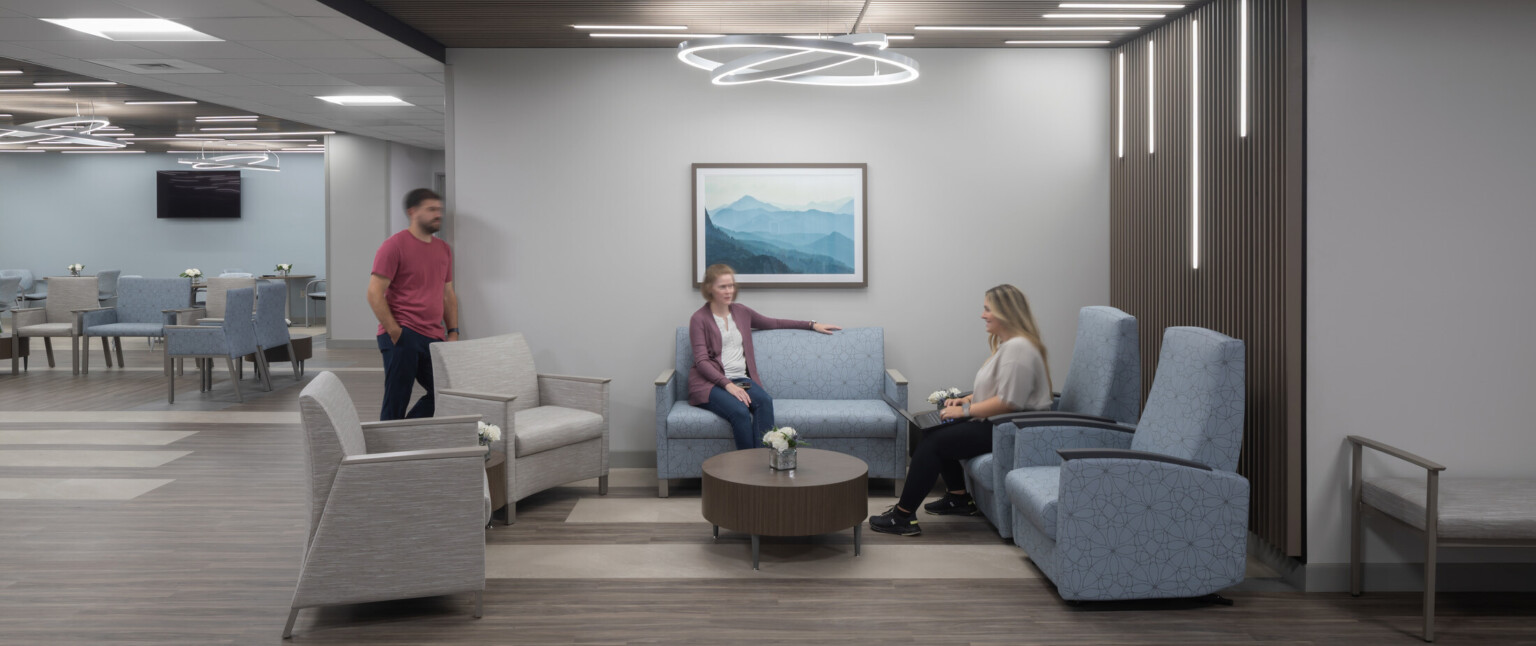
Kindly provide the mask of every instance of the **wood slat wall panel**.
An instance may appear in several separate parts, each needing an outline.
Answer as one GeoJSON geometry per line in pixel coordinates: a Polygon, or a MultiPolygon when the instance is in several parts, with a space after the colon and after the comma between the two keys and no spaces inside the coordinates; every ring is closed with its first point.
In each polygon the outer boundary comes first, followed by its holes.
{"type": "Polygon", "coordinates": [[[1178,324],[1207,327],[1246,341],[1247,368],[1244,445],[1238,470],[1252,481],[1251,531],[1289,556],[1303,556],[1302,442],[1304,261],[1303,148],[1302,0],[1219,0],[1114,49],[1125,56],[1124,98],[1116,74],[1110,100],[1125,101],[1125,157],[1118,156],[1118,122],[1111,149],[1111,303],[1139,318],[1145,391],[1150,389],[1164,329],[1178,324]],[[1240,136],[1241,11],[1248,2],[1248,136],[1240,136]],[[1199,128],[1199,269],[1193,268],[1193,133],[1199,128]],[[1148,153],[1148,50],[1152,50],[1154,150],[1148,153]],[[1193,22],[1198,21],[1199,69],[1192,69],[1193,22]],[[1198,124],[1194,124],[1193,86],[1198,76],[1198,124]]]}

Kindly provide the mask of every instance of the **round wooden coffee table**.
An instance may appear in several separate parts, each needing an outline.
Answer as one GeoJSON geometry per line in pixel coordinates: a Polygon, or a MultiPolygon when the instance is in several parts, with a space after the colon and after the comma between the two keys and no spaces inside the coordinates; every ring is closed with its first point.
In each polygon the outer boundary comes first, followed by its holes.
{"type": "Polygon", "coordinates": [[[770,448],[756,448],[715,455],[702,464],[702,504],[704,517],[714,525],[714,533],[717,539],[720,527],[751,534],[753,569],[759,569],[760,536],[804,536],[830,533],[853,527],[856,557],[860,554],[862,525],[868,513],[868,465],[858,458],[837,452],[805,448],[798,449],[798,469],[778,472],[769,468],[770,448]]]}

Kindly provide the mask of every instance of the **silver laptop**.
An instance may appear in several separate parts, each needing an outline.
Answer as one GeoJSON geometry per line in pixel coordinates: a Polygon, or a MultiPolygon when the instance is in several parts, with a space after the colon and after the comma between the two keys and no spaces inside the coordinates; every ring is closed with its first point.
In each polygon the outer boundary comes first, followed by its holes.
{"type": "Polygon", "coordinates": [[[923,431],[955,422],[960,420],[941,420],[941,410],[933,410],[914,415],[897,404],[888,397],[883,395],[882,397],[889,406],[908,420],[910,424],[923,431]]]}

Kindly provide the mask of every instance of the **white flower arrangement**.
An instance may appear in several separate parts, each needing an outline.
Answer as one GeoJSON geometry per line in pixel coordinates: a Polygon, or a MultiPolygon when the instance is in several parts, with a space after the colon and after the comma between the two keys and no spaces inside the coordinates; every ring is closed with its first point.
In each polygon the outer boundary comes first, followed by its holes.
{"type": "Polygon", "coordinates": [[[180,275],[180,277],[184,277],[196,279],[202,277],[203,273],[197,268],[186,268],[180,275]]]}
{"type": "Polygon", "coordinates": [[[955,387],[951,387],[946,390],[939,390],[932,393],[927,397],[928,403],[935,405],[940,405],[946,400],[960,397],[962,391],[955,387]]]}
{"type": "Polygon", "coordinates": [[[782,452],[802,446],[810,446],[809,442],[799,436],[797,431],[791,427],[776,427],[763,435],[763,444],[772,448],[777,452],[782,452]]]}
{"type": "Polygon", "coordinates": [[[85,267],[85,265],[78,263],[75,263],[68,265],[67,270],[74,274],[78,275],[85,267]]]}
{"type": "Polygon", "coordinates": [[[499,426],[486,423],[482,421],[478,423],[478,432],[481,445],[487,445],[502,440],[502,432],[499,426]]]}
{"type": "Polygon", "coordinates": [[[292,263],[284,263],[280,264],[276,264],[275,271],[284,272],[290,272],[292,269],[292,263]]]}

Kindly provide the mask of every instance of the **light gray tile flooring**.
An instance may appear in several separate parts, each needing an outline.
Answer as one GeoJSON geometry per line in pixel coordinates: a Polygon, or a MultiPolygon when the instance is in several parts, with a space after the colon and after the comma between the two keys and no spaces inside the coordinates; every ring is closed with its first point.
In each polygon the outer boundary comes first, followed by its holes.
{"type": "Polygon", "coordinates": [[[163,446],[192,435],[195,431],[122,430],[100,429],[55,429],[53,430],[0,430],[0,445],[152,445],[163,446]]]}
{"type": "Polygon", "coordinates": [[[190,451],[99,450],[13,450],[0,450],[0,467],[68,467],[91,468],[151,468],[158,467],[190,454],[190,451]]]}
{"type": "Polygon", "coordinates": [[[0,478],[0,499],[10,500],[109,501],[120,501],[131,500],[173,481],[172,479],[86,478],[0,478]]]}

